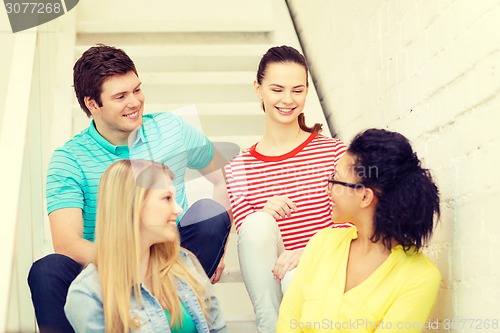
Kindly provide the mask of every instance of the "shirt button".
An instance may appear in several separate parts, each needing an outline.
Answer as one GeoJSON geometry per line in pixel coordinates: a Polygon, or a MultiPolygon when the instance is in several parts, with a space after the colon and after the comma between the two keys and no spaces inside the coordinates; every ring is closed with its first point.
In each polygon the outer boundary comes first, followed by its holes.
{"type": "Polygon", "coordinates": [[[133,319],[133,324],[135,328],[140,328],[141,326],[139,318],[135,317],[133,319]]]}

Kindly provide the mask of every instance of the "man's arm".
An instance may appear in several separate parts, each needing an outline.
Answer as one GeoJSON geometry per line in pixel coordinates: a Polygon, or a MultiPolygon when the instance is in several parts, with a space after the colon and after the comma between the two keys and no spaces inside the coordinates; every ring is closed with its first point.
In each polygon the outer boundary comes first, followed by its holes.
{"type": "Polygon", "coordinates": [[[225,158],[222,156],[218,150],[214,148],[214,153],[212,159],[208,165],[204,168],[199,170],[199,171],[207,180],[213,184],[213,199],[224,207],[231,217],[231,210],[228,198],[224,173],[224,167],[227,162],[225,158]]]}
{"type": "MultiPolygon", "coordinates": [[[[205,178],[213,184],[213,199],[224,207],[228,213],[232,224],[232,215],[227,192],[224,171],[224,167],[227,162],[217,149],[214,148],[214,153],[211,161],[207,166],[199,171],[205,178]]],[[[226,252],[229,236],[224,247],[224,253],[213,276],[209,280],[214,284],[218,282],[225,267],[224,258],[226,252]]]]}
{"type": "MultiPolygon", "coordinates": [[[[213,199],[224,207],[228,213],[232,224],[232,216],[226,188],[225,178],[224,177],[223,168],[216,168],[215,166],[217,163],[213,160],[218,153],[216,149],[214,152],[214,157],[207,167],[199,171],[205,176],[205,178],[213,184],[213,199]]],[[[223,271],[225,267],[224,259],[226,252],[227,246],[229,239],[229,234],[224,247],[224,253],[222,257],[214,274],[210,278],[211,283],[215,284],[219,281],[222,275],[223,271]]]]}
{"type": "Polygon", "coordinates": [[[63,208],[54,211],[49,214],[49,219],[51,228],[52,240],[55,252],[61,254],[66,255],[84,266],[95,259],[95,245],[82,237],[83,231],[83,223],[82,212],[80,208],[63,208]]]}

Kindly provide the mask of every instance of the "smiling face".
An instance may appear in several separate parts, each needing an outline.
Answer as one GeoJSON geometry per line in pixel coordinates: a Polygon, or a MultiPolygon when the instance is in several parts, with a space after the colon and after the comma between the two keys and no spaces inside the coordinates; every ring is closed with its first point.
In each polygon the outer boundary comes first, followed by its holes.
{"type": "Polygon", "coordinates": [[[270,120],[282,124],[297,124],[297,119],[299,115],[303,110],[308,90],[307,85],[307,76],[306,69],[302,65],[292,62],[287,62],[283,63],[280,62],[276,63],[270,63],[267,67],[263,78],[260,85],[257,81],[254,84],[257,95],[262,99],[266,116],[270,120]]]}
{"type": "Polygon", "coordinates": [[[174,241],[178,236],[178,232],[176,224],[177,218],[182,212],[182,208],[177,203],[175,199],[175,189],[169,177],[165,175],[163,183],[163,186],[156,186],[149,190],[145,198],[140,217],[140,235],[142,244],[148,247],[154,244],[174,241]],[[165,181],[169,185],[165,187],[165,181]]]}
{"type": "Polygon", "coordinates": [[[102,84],[102,89],[101,98],[102,106],[99,106],[95,100],[85,97],[85,103],[93,117],[98,131],[106,140],[115,145],[123,145],[127,144],[127,140],[130,133],[142,125],[142,118],[144,103],[144,96],[141,89],[141,83],[135,72],[131,71],[123,75],[116,75],[109,78],[102,84]]]}

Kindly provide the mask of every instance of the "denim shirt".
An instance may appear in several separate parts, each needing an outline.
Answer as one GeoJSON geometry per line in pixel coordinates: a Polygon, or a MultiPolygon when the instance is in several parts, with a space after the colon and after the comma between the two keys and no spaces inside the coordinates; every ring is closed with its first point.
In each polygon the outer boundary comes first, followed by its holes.
{"type": "MultiPolygon", "coordinates": [[[[94,264],[89,264],[78,276],[70,286],[64,309],[67,317],[76,332],[104,332],[104,318],[102,298],[97,269],[94,264]]],[[[181,251],[181,256],[193,273],[205,286],[210,296],[210,301],[207,297],[204,301],[208,309],[209,316],[208,321],[204,316],[200,305],[192,289],[183,280],[177,280],[175,286],[178,296],[192,317],[198,333],[212,333],[217,332],[226,333],[227,329],[211,284],[197,259],[193,254],[181,251]]],[[[136,302],[134,297],[131,297],[130,324],[131,332],[171,332],[167,318],[159,302],[143,284],[141,284],[141,292],[143,299],[143,305],[139,306],[136,302]]]]}

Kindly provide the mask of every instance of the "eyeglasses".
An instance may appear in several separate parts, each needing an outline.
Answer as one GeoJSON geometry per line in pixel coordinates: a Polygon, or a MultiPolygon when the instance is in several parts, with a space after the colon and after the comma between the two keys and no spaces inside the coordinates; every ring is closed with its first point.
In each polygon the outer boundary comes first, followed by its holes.
{"type": "Polygon", "coordinates": [[[362,188],[365,186],[362,184],[358,184],[350,183],[339,181],[333,179],[333,173],[328,180],[328,187],[327,189],[330,193],[332,189],[334,184],[338,184],[339,185],[356,189],[362,188]]]}

